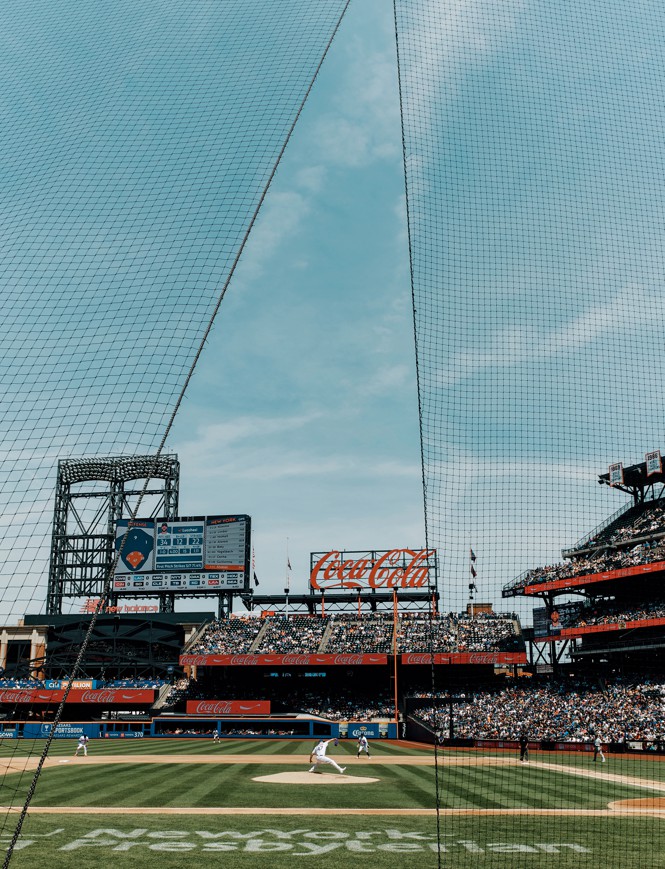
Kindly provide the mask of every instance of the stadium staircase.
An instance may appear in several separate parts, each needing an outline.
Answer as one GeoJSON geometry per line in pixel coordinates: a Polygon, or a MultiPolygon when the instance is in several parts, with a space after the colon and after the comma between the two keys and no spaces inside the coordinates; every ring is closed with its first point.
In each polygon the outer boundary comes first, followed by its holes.
{"type": "Polygon", "coordinates": [[[201,624],[194,632],[184,646],[181,654],[189,654],[192,648],[199,640],[203,635],[212,622],[206,621],[201,624]]]}
{"type": "Polygon", "coordinates": [[[259,631],[253,642],[248,650],[249,653],[253,653],[257,651],[260,647],[264,636],[269,626],[269,621],[267,618],[259,631]]]}
{"type": "Polygon", "coordinates": [[[329,621],[326,627],[323,635],[321,641],[318,651],[320,653],[325,653],[327,650],[327,646],[335,624],[335,617],[333,616],[329,621]]]}
{"type": "Polygon", "coordinates": [[[159,714],[160,711],[166,704],[167,699],[172,689],[172,685],[168,684],[161,686],[157,696],[149,711],[153,714],[159,714]]]}

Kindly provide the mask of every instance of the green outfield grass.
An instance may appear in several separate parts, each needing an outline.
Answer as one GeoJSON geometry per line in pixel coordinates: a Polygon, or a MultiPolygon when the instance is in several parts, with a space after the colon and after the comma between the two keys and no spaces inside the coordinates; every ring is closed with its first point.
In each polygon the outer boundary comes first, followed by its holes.
{"type": "MultiPolygon", "coordinates": [[[[95,865],[117,869],[186,867],[195,860],[202,866],[292,868],[300,862],[326,869],[361,864],[368,867],[434,867],[438,865],[434,767],[407,765],[410,756],[432,758],[432,749],[385,742],[372,744],[373,758],[355,759],[354,743],[344,742],[330,752],[347,766],[347,774],[377,777],[379,782],[352,786],[255,782],[253,777],[307,769],[312,740],[226,740],[215,746],[211,740],[98,740],[90,743],[90,758],[119,755],[132,758],[126,762],[103,765],[72,758],[74,741],[55,740],[51,757],[58,762],[44,769],[12,865],[36,869],[95,865]],[[126,814],[39,814],[39,807],[126,808],[126,814]],[[428,815],[371,814],[371,810],[425,810],[428,815]],[[265,757],[265,763],[233,762],[231,756],[265,757]],[[196,755],[217,755],[219,763],[196,763],[196,755]],[[252,814],[219,814],[215,809],[249,809],[252,814]],[[142,814],[138,808],[164,809],[164,814],[142,814]],[[146,763],[142,758],[163,756],[163,763],[146,763]],[[192,763],[177,762],[181,755],[190,755],[192,763]],[[318,808],[329,814],[307,813],[318,808]]],[[[611,802],[662,796],[663,762],[612,756],[605,765],[592,764],[589,755],[533,754],[530,765],[481,765],[491,752],[444,752],[439,769],[441,865],[455,869],[507,869],[592,866],[598,869],[665,869],[665,817],[627,817],[607,810],[611,802]],[[538,810],[554,814],[506,814],[512,810],[538,810]],[[455,765],[458,760],[471,760],[470,765],[455,765]]],[[[0,784],[0,804],[20,806],[33,773],[7,773],[0,784]]],[[[18,760],[44,743],[0,743],[0,757],[18,760]]],[[[1,832],[5,847],[15,825],[15,815],[7,815],[1,832]]]]}

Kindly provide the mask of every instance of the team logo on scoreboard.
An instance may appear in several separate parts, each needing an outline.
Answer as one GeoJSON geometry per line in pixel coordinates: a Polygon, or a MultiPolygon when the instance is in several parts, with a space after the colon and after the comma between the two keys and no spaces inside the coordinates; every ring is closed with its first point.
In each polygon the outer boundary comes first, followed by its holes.
{"type": "MultiPolygon", "coordinates": [[[[154,542],[153,537],[140,528],[132,527],[128,531],[124,543],[123,550],[121,556],[121,560],[129,570],[134,571],[140,570],[148,560],[154,548],[154,542]]],[[[118,546],[122,540],[120,536],[118,546]]]]}

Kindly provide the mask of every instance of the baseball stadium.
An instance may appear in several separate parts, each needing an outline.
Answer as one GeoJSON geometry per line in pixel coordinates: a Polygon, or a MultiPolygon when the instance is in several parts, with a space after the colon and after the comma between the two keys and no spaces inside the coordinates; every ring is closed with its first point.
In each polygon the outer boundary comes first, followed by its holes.
{"type": "Polygon", "coordinates": [[[9,0],[0,9],[0,311],[0,812],[3,867],[208,867],[448,867],[452,869],[665,869],[665,475],[658,395],[664,302],[665,7],[654,1],[464,0],[9,0]]]}

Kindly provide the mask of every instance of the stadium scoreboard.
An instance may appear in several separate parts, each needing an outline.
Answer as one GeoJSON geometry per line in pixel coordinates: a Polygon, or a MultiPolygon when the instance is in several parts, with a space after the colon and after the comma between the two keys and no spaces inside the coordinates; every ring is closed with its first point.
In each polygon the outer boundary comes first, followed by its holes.
{"type": "Polygon", "coordinates": [[[246,515],[216,515],[214,516],[150,519],[118,520],[115,533],[115,546],[118,556],[113,585],[114,592],[140,595],[166,591],[190,594],[232,590],[243,591],[249,589],[251,538],[251,518],[246,515]]]}

